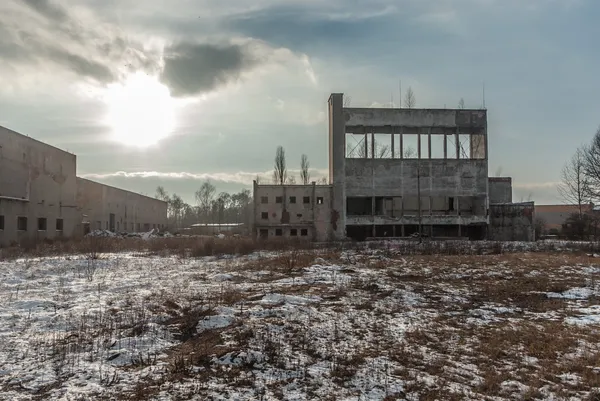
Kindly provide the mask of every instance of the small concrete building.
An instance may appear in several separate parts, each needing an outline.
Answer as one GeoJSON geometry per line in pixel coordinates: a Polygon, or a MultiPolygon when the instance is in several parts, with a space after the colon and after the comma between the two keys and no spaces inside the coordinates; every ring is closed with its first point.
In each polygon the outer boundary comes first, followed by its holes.
{"type": "Polygon", "coordinates": [[[165,229],[167,225],[167,203],[164,201],[78,177],[77,182],[77,206],[82,215],[84,227],[88,227],[91,231],[102,229],[114,232],[146,232],[152,229],[165,229]]]}
{"type": "Polygon", "coordinates": [[[85,223],[102,221],[102,228],[124,231],[163,228],[167,225],[167,206],[165,202],[76,177],[76,156],[72,154],[0,126],[0,247],[52,239],[82,236],[86,228],[94,229],[85,223]]]}
{"type": "Polygon", "coordinates": [[[76,157],[77,156],[0,126],[0,247],[23,242],[74,236],[81,231],[81,215],[78,211],[75,198],[76,190],[76,157]]]}
{"type": "MultiPolygon", "coordinates": [[[[306,208],[300,208],[297,214],[301,220],[293,220],[299,205],[289,203],[290,196],[298,197],[300,192],[311,192],[311,186],[281,185],[254,185],[255,219],[254,235],[260,237],[287,236],[289,232],[297,233],[297,224],[305,223],[308,237],[318,240],[351,238],[360,239],[371,237],[405,237],[420,233],[427,236],[479,239],[532,239],[528,230],[488,230],[490,223],[490,207],[492,203],[506,206],[493,208],[496,214],[507,213],[493,221],[509,225],[515,208],[506,208],[512,201],[512,184],[510,178],[493,179],[488,176],[487,110],[443,109],[362,108],[344,107],[343,94],[334,92],[329,99],[329,185],[319,189],[323,199],[329,199],[316,211],[318,215],[306,215],[306,208]]],[[[518,223],[527,225],[531,218],[518,216],[518,223]]],[[[523,206],[524,214],[531,208],[523,206]]]]}
{"type": "Polygon", "coordinates": [[[306,239],[316,241],[327,241],[335,238],[337,218],[332,207],[332,185],[318,185],[314,183],[307,185],[258,185],[255,180],[253,193],[254,199],[254,235],[260,238],[273,238],[306,239]]]}

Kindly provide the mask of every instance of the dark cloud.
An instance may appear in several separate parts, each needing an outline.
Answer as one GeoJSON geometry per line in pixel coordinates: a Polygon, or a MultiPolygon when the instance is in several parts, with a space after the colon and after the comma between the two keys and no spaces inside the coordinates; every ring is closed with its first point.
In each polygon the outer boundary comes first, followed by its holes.
{"type": "Polygon", "coordinates": [[[131,39],[116,26],[109,24],[101,24],[95,20],[79,16],[56,1],[46,0],[24,0],[12,4],[22,4],[21,8],[7,8],[5,13],[0,3],[0,57],[5,64],[15,66],[23,65],[44,66],[51,64],[72,72],[83,78],[89,78],[104,84],[114,82],[123,72],[140,70],[148,72],[156,70],[159,66],[159,56],[155,51],[145,50],[141,43],[131,39]],[[42,24],[29,16],[33,11],[44,19],[42,24]]]}
{"type": "Polygon", "coordinates": [[[249,53],[249,49],[243,46],[233,44],[227,45],[195,44],[183,42],[173,45],[165,49],[164,62],[164,69],[160,77],[161,81],[169,87],[173,95],[178,96],[192,95],[211,91],[219,86],[238,79],[241,73],[253,67],[259,61],[249,53]]]}
{"type": "Polygon", "coordinates": [[[58,21],[64,21],[69,18],[67,13],[64,9],[53,2],[49,0],[22,0],[24,4],[28,5],[30,7],[40,14],[50,19],[58,21]]]}

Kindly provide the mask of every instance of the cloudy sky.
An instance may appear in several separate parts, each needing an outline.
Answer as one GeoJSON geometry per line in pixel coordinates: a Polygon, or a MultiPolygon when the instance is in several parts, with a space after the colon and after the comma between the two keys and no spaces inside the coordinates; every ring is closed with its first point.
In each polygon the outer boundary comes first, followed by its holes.
{"type": "Polygon", "coordinates": [[[309,157],[315,179],[327,169],[326,101],[331,92],[343,92],[351,97],[353,107],[398,102],[398,81],[415,91],[418,107],[455,107],[462,97],[468,109],[482,106],[482,85],[485,81],[491,173],[513,176],[516,200],[530,197],[538,203],[558,202],[555,186],[564,162],[580,144],[589,141],[600,123],[600,54],[598,50],[600,2],[594,0],[229,0],[144,0],[1,0],[0,9],[0,125],[78,154],[78,175],[151,195],[158,184],[190,201],[203,179],[210,178],[221,191],[235,191],[249,185],[256,174],[268,175],[277,145],[284,146],[292,170],[305,152],[309,157]]]}

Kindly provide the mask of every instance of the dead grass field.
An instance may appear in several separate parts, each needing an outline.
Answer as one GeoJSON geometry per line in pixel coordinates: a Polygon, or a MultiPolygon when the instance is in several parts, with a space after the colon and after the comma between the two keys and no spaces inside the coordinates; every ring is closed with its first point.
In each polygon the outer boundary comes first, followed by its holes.
{"type": "Polygon", "coordinates": [[[257,253],[234,257],[195,257],[187,251],[184,255],[169,248],[139,250],[133,253],[98,253],[98,267],[91,279],[80,271],[87,261],[86,257],[12,259],[0,263],[5,280],[0,290],[3,309],[0,354],[0,399],[60,398],[129,399],[280,399],[309,400],[564,399],[598,400],[600,391],[600,259],[577,250],[497,253],[473,251],[466,255],[454,255],[450,252],[420,255],[394,245],[373,248],[292,249],[257,253]],[[32,380],[28,372],[32,365],[48,371],[46,380],[32,380]],[[55,310],[35,313],[33,304],[51,299],[55,310]]]}

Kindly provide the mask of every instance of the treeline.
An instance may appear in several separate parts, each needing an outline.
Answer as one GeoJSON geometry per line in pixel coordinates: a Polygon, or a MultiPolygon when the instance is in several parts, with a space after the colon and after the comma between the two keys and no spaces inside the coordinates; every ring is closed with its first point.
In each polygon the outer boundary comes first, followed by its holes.
{"type": "Polygon", "coordinates": [[[562,235],[569,239],[596,239],[600,233],[600,215],[589,206],[600,201],[600,126],[589,143],[579,147],[564,166],[561,172],[561,179],[558,189],[559,195],[565,203],[577,205],[576,212],[571,214],[562,226],[562,235]]]}
{"type": "Polygon", "coordinates": [[[232,194],[225,192],[221,192],[217,194],[215,186],[207,179],[195,193],[196,205],[191,205],[187,203],[178,195],[174,193],[170,196],[162,186],[157,187],[156,194],[156,198],[166,201],[168,205],[168,213],[169,227],[176,228],[188,227],[193,224],[200,223],[211,223],[215,224],[236,223],[245,223],[247,224],[251,222],[252,202],[252,196],[249,189],[244,189],[237,193],[232,194]]]}

